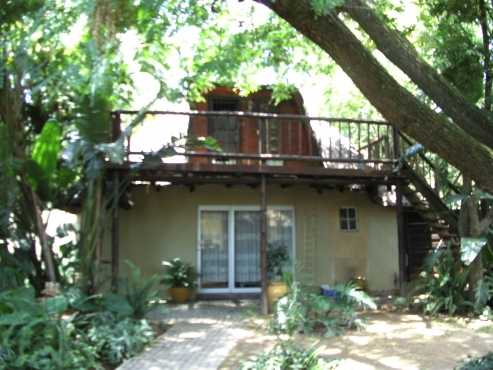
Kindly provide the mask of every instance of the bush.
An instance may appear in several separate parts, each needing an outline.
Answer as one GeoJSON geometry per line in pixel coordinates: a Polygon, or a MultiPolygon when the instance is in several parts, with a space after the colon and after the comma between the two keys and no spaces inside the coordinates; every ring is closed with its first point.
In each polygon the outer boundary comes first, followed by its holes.
{"type": "Polygon", "coordinates": [[[469,361],[464,362],[454,369],[459,370],[489,370],[493,369],[493,352],[491,352],[484,356],[472,359],[468,360],[469,361]]]}
{"type": "Polygon", "coordinates": [[[311,332],[321,330],[327,335],[337,335],[343,330],[349,328],[355,328],[359,326],[361,321],[358,317],[357,308],[366,308],[375,309],[376,306],[372,299],[364,292],[360,290],[352,283],[337,285],[334,288],[337,297],[326,297],[314,292],[310,292],[310,289],[296,282],[291,285],[289,294],[278,301],[276,307],[272,325],[275,332],[284,333],[291,335],[298,332],[311,332]]]}
{"type": "Polygon", "coordinates": [[[32,288],[16,289],[0,293],[0,369],[44,370],[59,369],[75,370],[84,369],[102,369],[101,363],[115,365],[141,351],[153,339],[154,334],[148,322],[142,318],[156,304],[158,277],[152,277],[144,280],[134,266],[130,275],[123,286],[122,294],[111,293],[87,296],[75,288],[68,289],[63,295],[38,301],[32,288]]]}
{"type": "Polygon", "coordinates": [[[263,354],[249,361],[247,361],[242,365],[241,370],[290,370],[294,369],[299,370],[327,370],[336,368],[338,362],[333,362],[329,364],[319,358],[315,349],[306,350],[300,347],[295,346],[292,342],[286,341],[278,344],[270,351],[263,354]]]}
{"type": "Polygon", "coordinates": [[[106,363],[114,365],[121,363],[124,359],[129,358],[141,352],[147,344],[148,344],[154,339],[154,332],[146,320],[137,320],[129,318],[118,320],[112,315],[107,313],[103,313],[94,317],[92,321],[86,336],[87,341],[98,355],[99,358],[106,363]]]}
{"type": "Polygon", "coordinates": [[[425,263],[424,270],[417,281],[414,289],[412,289],[411,295],[415,295],[420,294],[424,296],[420,302],[422,310],[428,314],[435,315],[439,313],[446,313],[450,315],[466,312],[472,308],[473,304],[467,298],[468,270],[463,268],[462,264],[454,257],[450,248],[445,248],[437,251],[428,258],[425,263]]]}
{"type": "Polygon", "coordinates": [[[63,297],[50,298],[42,302],[36,301],[33,288],[23,288],[0,293],[0,369],[21,369],[26,370],[37,369],[41,370],[56,369],[100,369],[92,347],[80,337],[76,328],[70,319],[64,320],[60,319],[60,314],[64,312],[67,307],[67,300],[63,297]]]}

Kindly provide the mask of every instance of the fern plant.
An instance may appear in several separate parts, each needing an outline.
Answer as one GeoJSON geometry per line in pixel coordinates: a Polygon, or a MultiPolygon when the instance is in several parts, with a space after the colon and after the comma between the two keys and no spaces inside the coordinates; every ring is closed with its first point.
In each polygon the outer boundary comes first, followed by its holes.
{"type": "Polygon", "coordinates": [[[157,275],[153,275],[149,277],[144,277],[138,267],[130,261],[125,261],[129,269],[129,275],[125,280],[121,281],[120,288],[122,296],[126,299],[129,305],[132,309],[132,316],[137,319],[141,319],[145,317],[147,313],[157,306],[159,302],[159,287],[160,277],[157,275]]]}

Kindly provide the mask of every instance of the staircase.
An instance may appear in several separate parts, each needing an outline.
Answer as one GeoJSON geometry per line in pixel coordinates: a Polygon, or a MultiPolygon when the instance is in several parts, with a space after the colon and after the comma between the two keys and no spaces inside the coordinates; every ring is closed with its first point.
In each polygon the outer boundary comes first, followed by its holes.
{"type": "MultiPolygon", "coordinates": [[[[405,179],[402,190],[405,201],[405,207],[407,215],[418,214],[418,217],[414,216],[405,217],[405,238],[407,278],[412,280],[421,270],[422,265],[425,259],[434,248],[438,248],[441,244],[457,237],[458,217],[458,212],[448,207],[443,200],[449,194],[460,193],[459,188],[447,179],[443,179],[445,187],[450,191],[445,195],[436,185],[436,179],[440,175],[439,170],[427,156],[426,153],[421,152],[411,161],[407,161],[403,166],[400,173],[405,179]]],[[[410,140],[402,135],[404,145],[413,145],[410,140]]]]}

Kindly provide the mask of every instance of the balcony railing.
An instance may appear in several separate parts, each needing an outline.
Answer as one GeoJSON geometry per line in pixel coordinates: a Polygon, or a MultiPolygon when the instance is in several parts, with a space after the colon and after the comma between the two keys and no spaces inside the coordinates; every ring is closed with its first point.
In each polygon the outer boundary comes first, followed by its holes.
{"type": "Polygon", "coordinates": [[[277,114],[245,112],[207,111],[178,112],[174,111],[146,111],[144,117],[130,132],[125,131],[140,112],[122,110],[114,112],[113,136],[117,137],[126,132],[125,153],[128,162],[140,162],[150,155],[157,157],[164,163],[203,163],[282,166],[299,165],[318,166],[328,168],[389,169],[398,157],[399,148],[395,144],[396,131],[388,122],[379,121],[337,118],[317,117],[289,114],[277,114]],[[212,122],[218,118],[222,119],[223,125],[217,135],[221,136],[223,143],[218,137],[219,147],[235,149],[212,150],[201,147],[184,146],[175,151],[161,150],[169,147],[170,142],[179,138],[183,141],[195,137],[215,136],[211,132],[212,122]],[[226,120],[235,132],[227,132],[228,126],[224,126],[226,120]],[[224,142],[229,138],[237,138],[237,142],[224,142]]]}

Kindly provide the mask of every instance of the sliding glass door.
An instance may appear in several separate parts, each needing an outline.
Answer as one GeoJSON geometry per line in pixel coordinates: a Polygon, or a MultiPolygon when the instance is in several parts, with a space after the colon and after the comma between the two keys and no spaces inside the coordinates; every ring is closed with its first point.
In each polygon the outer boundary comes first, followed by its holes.
{"type": "Polygon", "coordinates": [[[235,260],[234,268],[235,272],[234,285],[235,288],[245,288],[260,287],[260,211],[239,211],[234,211],[234,224],[235,228],[234,232],[235,260]]]}
{"type": "Polygon", "coordinates": [[[227,211],[201,211],[200,225],[201,233],[200,248],[201,284],[202,288],[228,288],[229,278],[229,241],[228,235],[229,223],[228,221],[229,215],[227,211]]]}
{"type": "MultiPolygon", "coordinates": [[[[199,249],[200,289],[205,292],[248,292],[256,292],[260,290],[260,214],[259,207],[231,207],[205,206],[199,208],[199,249]]],[[[268,241],[269,245],[286,248],[294,264],[294,211],[288,207],[273,207],[268,209],[268,241]]]]}

